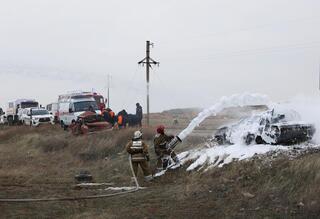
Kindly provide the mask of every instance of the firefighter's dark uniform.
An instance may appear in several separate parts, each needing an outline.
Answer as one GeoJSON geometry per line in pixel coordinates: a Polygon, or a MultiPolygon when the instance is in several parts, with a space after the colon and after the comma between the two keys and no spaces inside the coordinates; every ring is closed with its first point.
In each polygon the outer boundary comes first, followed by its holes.
{"type": "Polygon", "coordinates": [[[168,151],[166,147],[166,145],[175,137],[171,135],[170,136],[165,134],[157,134],[154,139],[154,144],[155,152],[158,157],[157,162],[157,171],[161,171],[164,167],[165,169],[167,164],[164,164],[163,162],[163,158],[166,156],[171,156],[171,157],[176,163],[180,161],[174,151],[170,149],[168,151]]]}
{"type": "Polygon", "coordinates": [[[129,154],[131,154],[132,165],[134,170],[135,176],[137,176],[138,170],[138,166],[140,166],[143,172],[146,181],[148,181],[152,179],[151,171],[149,165],[148,161],[149,159],[148,149],[148,145],[140,139],[134,139],[126,145],[126,149],[129,154]]]}

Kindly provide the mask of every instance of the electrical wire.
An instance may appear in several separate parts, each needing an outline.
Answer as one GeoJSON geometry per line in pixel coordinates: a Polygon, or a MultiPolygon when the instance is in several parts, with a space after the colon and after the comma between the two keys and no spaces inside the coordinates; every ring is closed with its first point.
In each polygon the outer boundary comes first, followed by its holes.
{"type": "Polygon", "coordinates": [[[207,56],[189,56],[183,57],[179,56],[179,58],[169,58],[165,61],[171,62],[169,61],[174,61],[174,62],[178,61],[195,60],[206,60],[210,61],[215,59],[224,58],[234,57],[238,56],[253,55],[269,53],[278,52],[295,49],[301,49],[316,48],[320,47],[320,41],[316,41],[314,42],[310,42],[302,43],[287,45],[270,47],[253,49],[247,50],[241,50],[229,52],[224,52],[206,55],[207,56]]]}
{"type": "MultiPolygon", "coordinates": [[[[167,98],[167,102],[168,100],[172,106],[176,105],[174,103],[176,99],[177,101],[177,98],[175,94],[175,92],[171,92],[170,94],[170,98],[167,98]]],[[[168,91],[168,88],[166,84],[161,80],[160,76],[156,73],[154,74],[156,78],[160,81],[162,87],[163,85],[164,89],[168,91]]]]}
{"type": "MultiPolygon", "coordinates": [[[[296,23],[301,23],[305,22],[316,21],[318,22],[320,18],[319,16],[310,16],[312,17],[299,18],[291,19],[283,22],[277,23],[270,23],[260,24],[250,27],[242,27],[231,30],[222,31],[218,31],[213,33],[203,34],[198,34],[186,36],[184,34],[183,39],[186,40],[184,39],[197,40],[202,40],[205,38],[211,38],[219,36],[223,36],[232,35],[236,33],[243,32],[254,31],[264,29],[270,29],[270,28],[286,26],[289,24],[296,23]]],[[[160,41],[161,44],[161,48],[163,46],[170,46],[171,48],[172,39],[168,40],[160,41]]]]}

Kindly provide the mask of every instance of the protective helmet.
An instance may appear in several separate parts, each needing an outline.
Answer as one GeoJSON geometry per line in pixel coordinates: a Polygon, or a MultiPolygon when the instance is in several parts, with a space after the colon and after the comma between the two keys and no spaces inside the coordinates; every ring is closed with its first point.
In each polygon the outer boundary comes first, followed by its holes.
{"type": "Polygon", "coordinates": [[[164,129],[166,128],[162,125],[161,125],[157,127],[157,133],[162,134],[164,134],[164,129]]]}
{"type": "Polygon", "coordinates": [[[140,131],[135,131],[134,134],[134,139],[138,139],[142,137],[142,132],[140,131]]]}

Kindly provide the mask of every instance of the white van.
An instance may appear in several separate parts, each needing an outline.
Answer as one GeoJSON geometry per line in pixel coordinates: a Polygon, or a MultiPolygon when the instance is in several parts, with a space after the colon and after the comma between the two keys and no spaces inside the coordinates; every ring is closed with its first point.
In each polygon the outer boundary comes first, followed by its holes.
{"type": "Polygon", "coordinates": [[[84,98],[80,97],[82,98],[75,98],[61,99],[58,104],[58,112],[61,126],[65,129],[73,122],[78,120],[78,116],[87,111],[94,110],[97,114],[101,114],[101,112],[98,108],[97,104],[94,98],[93,97],[85,98],[84,98]]]}

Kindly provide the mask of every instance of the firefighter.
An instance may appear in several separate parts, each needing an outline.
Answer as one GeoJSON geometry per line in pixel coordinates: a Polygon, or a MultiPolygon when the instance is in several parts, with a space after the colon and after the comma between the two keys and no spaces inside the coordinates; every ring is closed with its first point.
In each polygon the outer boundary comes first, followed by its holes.
{"type": "Polygon", "coordinates": [[[157,133],[154,139],[154,144],[155,152],[158,158],[157,159],[157,168],[156,172],[159,172],[167,168],[170,163],[171,159],[175,162],[175,165],[180,165],[180,161],[175,152],[171,149],[167,149],[167,144],[175,137],[172,135],[166,135],[165,132],[165,126],[161,125],[157,127],[157,133]]]}
{"type": "Polygon", "coordinates": [[[108,112],[111,124],[114,125],[115,121],[115,113],[109,108],[107,108],[107,112],[108,112]]]}
{"type": "Polygon", "coordinates": [[[108,108],[104,110],[103,113],[104,120],[111,124],[113,125],[111,126],[113,126],[115,122],[114,123],[115,117],[115,115],[113,111],[109,108],[108,108]]]}
{"type": "Polygon", "coordinates": [[[109,114],[107,110],[108,109],[104,109],[102,112],[102,114],[104,118],[105,121],[109,122],[109,114]]]}
{"type": "Polygon", "coordinates": [[[123,119],[124,121],[123,116],[122,114],[118,114],[117,119],[117,124],[119,128],[120,129],[124,128],[124,122],[123,119]]]}
{"type": "Polygon", "coordinates": [[[126,151],[130,154],[131,158],[132,165],[135,176],[137,177],[138,169],[138,165],[142,169],[144,176],[145,181],[150,181],[153,179],[149,165],[149,161],[148,146],[142,139],[142,135],[141,131],[135,131],[134,134],[133,138],[126,146],[126,151]]]}

